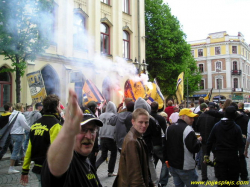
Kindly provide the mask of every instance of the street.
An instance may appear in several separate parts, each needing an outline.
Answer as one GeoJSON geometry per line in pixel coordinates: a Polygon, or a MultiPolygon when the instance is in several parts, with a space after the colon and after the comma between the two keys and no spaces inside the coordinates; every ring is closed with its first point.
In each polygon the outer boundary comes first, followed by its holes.
{"type": "MultiPolygon", "coordinates": [[[[22,187],[22,185],[18,183],[20,182],[21,173],[15,174],[8,174],[8,170],[10,162],[9,159],[10,155],[9,151],[3,158],[0,162],[0,187],[22,187]]],[[[108,171],[107,173],[108,165],[105,161],[99,168],[97,172],[99,178],[103,186],[104,187],[111,187],[115,178],[116,177],[108,177],[108,171]]],[[[30,187],[38,187],[38,182],[36,177],[31,171],[29,174],[29,183],[25,186],[30,187]]],[[[214,170],[212,167],[208,167],[208,177],[210,181],[214,181],[218,180],[214,177],[214,170]]],[[[170,177],[169,180],[167,187],[174,187],[173,178],[174,177],[170,177]]],[[[117,172],[118,171],[119,161],[120,154],[118,152],[117,160],[115,168],[115,172],[117,172]]],[[[161,164],[159,162],[156,169],[158,176],[160,175],[161,164]]],[[[199,180],[201,180],[201,170],[197,170],[199,176],[199,180]]],[[[16,169],[20,171],[21,171],[22,167],[17,165],[16,169]]],[[[248,171],[250,171],[249,163],[249,159],[247,159],[248,165],[248,171]]],[[[249,187],[249,185],[241,185],[241,187],[249,187]]],[[[101,154],[99,151],[98,158],[101,154]]],[[[206,185],[198,185],[200,186],[204,186],[206,185]]],[[[206,186],[211,186],[212,185],[208,185],[206,186]]],[[[32,164],[31,169],[33,166],[32,164]]]]}

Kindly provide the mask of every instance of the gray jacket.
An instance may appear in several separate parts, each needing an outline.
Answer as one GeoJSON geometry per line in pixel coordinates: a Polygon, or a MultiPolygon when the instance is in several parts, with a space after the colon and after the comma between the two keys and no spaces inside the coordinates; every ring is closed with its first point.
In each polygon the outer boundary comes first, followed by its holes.
{"type": "Polygon", "coordinates": [[[116,107],[114,103],[110,101],[109,101],[106,108],[106,112],[100,115],[99,119],[103,122],[103,127],[100,128],[100,130],[99,137],[102,138],[108,138],[115,139],[115,126],[112,126],[110,123],[110,119],[113,115],[117,113],[116,111],[116,107]]]}
{"type": "Polygon", "coordinates": [[[42,117],[41,113],[38,111],[27,111],[23,113],[26,119],[29,126],[31,127],[34,123],[36,121],[42,117]]]}
{"type": "Polygon", "coordinates": [[[124,138],[125,137],[127,133],[125,123],[125,119],[126,121],[127,116],[131,114],[131,112],[127,111],[119,113],[116,113],[118,114],[112,116],[110,119],[110,124],[114,126],[115,126],[116,130],[115,138],[117,145],[117,146],[120,150],[122,147],[123,142],[124,138]]]}

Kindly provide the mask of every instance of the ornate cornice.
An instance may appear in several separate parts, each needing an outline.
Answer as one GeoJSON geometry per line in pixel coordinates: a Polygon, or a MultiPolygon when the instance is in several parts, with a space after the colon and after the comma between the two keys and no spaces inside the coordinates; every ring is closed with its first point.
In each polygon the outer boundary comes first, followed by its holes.
{"type": "Polygon", "coordinates": [[[109,26],[113,26],[113,25],[109,20],[107,17],[103,17],[105,18],[101,18],[100,22],[101,20],[101,23],[105,23],[109,26]]]}
{"type": "Polygon", "coordinates": [[[131,29],[130,30],[129,25],[128,27],[127,25],[122,28],[124,31],[130,32],[128,33],[132,34],[133,33],[131,29]]]}

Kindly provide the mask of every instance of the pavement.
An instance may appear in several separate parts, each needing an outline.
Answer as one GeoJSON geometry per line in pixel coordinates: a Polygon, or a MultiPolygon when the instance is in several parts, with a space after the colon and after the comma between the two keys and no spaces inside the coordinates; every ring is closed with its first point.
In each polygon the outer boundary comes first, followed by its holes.
{"type": "MultiPolygon", "coordinates": [[[[0,187],[22,187],[22,185],[18,183],[20,182],[21,173],[13,174],[8,174],[8,170],[10,162],[9,160],[10,158],[10,152],[7,152],[3,158],[0,162],[0,187]]],[[[115,178],[116,177],[108,177],[108,171],[107,173],[108,168],[108,165],[105,161],[98,169],[97,174],[100,180],[103,187],[111,187],[115,178]]],[[[29,183],[25,186],[30,187],[38,187],[38,182],[36,176],[31,171],[29,174],[29,183]]],[[[209,181],[217,181],[217,180],[214,175],[214,171],[213,167],[208,166],[208,175],[209,181]]],[[[173,177],[170,177],[169,180],[167,187],[175,187],[173,181],[173,177]]],[[[118,170],[120,154],[118,153],[115,169],[115,172],[119,171],[118,170]]],[[[158,164],[156,168],[157,174],[159,177],[161,168],[161,164],[159,161],[158,164]]],[[[197,172],[199,176],[199,182],[201,179],[201,170],[197,170],[197,172]]],[[[16,166],[15,168],[20,171],[22,170],[22,166],[16,166]]],[[[247,159],[248,165],[248,170],[250,173],[250,168],[249,159],[247,159]]],[[[249,183],[248,185],[241,185],[241,187],[250,187],[249,183]]],[[[101,152],[100,151],[97,158],[99,158],[101,154],[101,152]]],[[[200,187],[205,185],[199,185],[200,187]]],[[[211,185],[206,185],[208,186],[213,186],[211,185]]],[[[33,165],[31,165],[32,169],[33,165]]]]}

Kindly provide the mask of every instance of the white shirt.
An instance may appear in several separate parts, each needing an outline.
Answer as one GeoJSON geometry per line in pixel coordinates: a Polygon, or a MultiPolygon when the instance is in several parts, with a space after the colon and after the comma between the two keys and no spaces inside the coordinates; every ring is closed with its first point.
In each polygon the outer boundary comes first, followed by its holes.
{"type": "MultiPolygon", "coordinates": [[[[24,116],[20,111],[13,126],[10,132],[10,134],[24,134],[24,129],[28,131],[30,131],[30,127],[29,127],[27,122],[24,116]]],[[[10,120],[16,115],[18,111],[14,110],[10,116],[9,119],[10,120]]]]}

